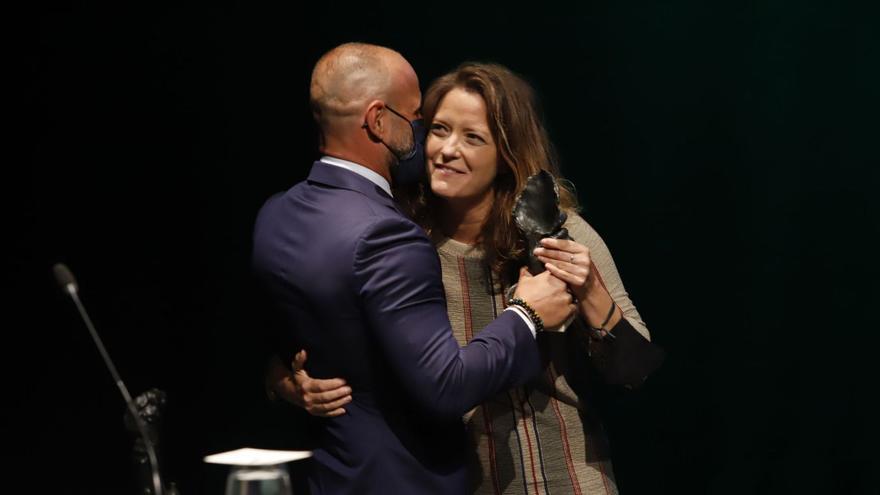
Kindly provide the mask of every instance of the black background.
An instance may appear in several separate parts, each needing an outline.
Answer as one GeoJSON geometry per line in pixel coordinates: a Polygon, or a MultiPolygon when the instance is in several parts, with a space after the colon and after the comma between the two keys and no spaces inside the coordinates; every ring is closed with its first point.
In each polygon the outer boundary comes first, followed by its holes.
{"type": "MultiPolygon", "coordinates": [[[[618,398],[608,406],[607,424],[622,493],[877,493],[876,416],[877,276],[878,88],[877,8],[818,1],[712,2],[677,0],[524,5],[438,2],[391,5],[319,3],[71,3],[39,6],[11,20],[22,27],[25,91],[8,95],[26,109],[14,123],[13,148],[25,151],[30,190],[11,210],[10,311],[6,312],[4,437],[13,473],[22,473],[38,493],[124,493],[128,479],[130,438],[121,427],[124,406],[85,329],[51,278],[52,263],[66,261],[79,279],[82,297],[133,395],[155,386],[168,391],[168,473],[184,493],[221,493],[225,469],[200,463],[205,454],[246,446],[297,447],[303,438],[296,410],[266,405],[261,386],[263,310],[249,273],[250,232],[256,211],[268,196],[302,179],[318,152],[306,100],[311,67],[324,51],[346,40],[380,43],[401,50],[419,73],[422,86],[464,60],[499,61],[525,76],[540,93],[551,135],[561,154],[564,174],[576,184],[586,217],[606,239],[634,302],[670,358],[641,392],[618,398]]],[[[9,180],[13,199],[23,189],[9,180]]]]}

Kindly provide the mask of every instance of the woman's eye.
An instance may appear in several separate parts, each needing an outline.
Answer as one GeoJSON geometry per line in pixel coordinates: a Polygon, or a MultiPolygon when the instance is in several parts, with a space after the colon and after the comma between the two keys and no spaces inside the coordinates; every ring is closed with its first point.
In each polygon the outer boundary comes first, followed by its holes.
{"type": "Polygon", "coordinates": [[[431,124],[430,129],[431,133],[439,136],[441,135],[445,135],[447,131],[445,127],[439,124],[431,124]]]}
{"type": "Polygon", "coordinates": [[[482,137],[476,134],[470,133],[466,135],[466,137],[469,141],[475,144],[485,144],[486,142],[482,137]]]}

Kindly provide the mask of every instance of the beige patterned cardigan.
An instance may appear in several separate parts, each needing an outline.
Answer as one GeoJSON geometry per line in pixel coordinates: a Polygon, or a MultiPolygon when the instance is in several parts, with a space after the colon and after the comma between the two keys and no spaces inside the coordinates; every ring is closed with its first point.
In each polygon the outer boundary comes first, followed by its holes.
{"type": "MultiPolygon", "coordinates": [[[[473,492],[480,494],[616,494],[617,490],[602,426],[588,400],[589,388],[578,376],[588,373],[586,346],[564,334],[545,333],[538,336],[546,368],[540,378],[526,386],[513,388],[480,404],[464,417],[472,446],[470,464],[473,492]]],[[[437,245],[441,263],[449,316],[455,337],[462,346],[470,341],[476,332],[491,322],[504,307],[503,296],[490,294],[491,282],[483,264],[481,250],[451,239],[441,239],[437,245]]],[[[648,330],[627,294],[608,249],[596,231],[579,216],[571,213],[565,225],[573,239],[587,246],[606,286],[630,325],[648,339],[648,330]]]]}

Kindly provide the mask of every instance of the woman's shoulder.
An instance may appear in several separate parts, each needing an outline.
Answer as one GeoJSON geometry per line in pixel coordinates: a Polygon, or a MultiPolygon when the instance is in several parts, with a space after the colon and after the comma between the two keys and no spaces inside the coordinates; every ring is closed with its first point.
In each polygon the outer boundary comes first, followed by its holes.
{"type": "Polygon", "coordinates": [[[578,242],[586,244],[591,243],[594,239],[598,239],[599,235],[596,231],[578,212],[571,210],[564,210],[568,217],[563,225],[568,231],[571,238],[578,242]]]}

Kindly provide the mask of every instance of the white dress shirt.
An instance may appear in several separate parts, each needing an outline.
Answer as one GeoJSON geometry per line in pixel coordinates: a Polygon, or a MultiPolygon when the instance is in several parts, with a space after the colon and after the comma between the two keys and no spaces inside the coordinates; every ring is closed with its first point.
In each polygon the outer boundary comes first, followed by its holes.
{"type": "Polygon", "coordinates": [[[391,191],[389,182],[383,176],[364,166],[347,160],[329,156],[323,156],[320,161],[326,164],[343,168],[351,171],[369,180],[378,186],[390,196],[393,197],[391,191]]]}

